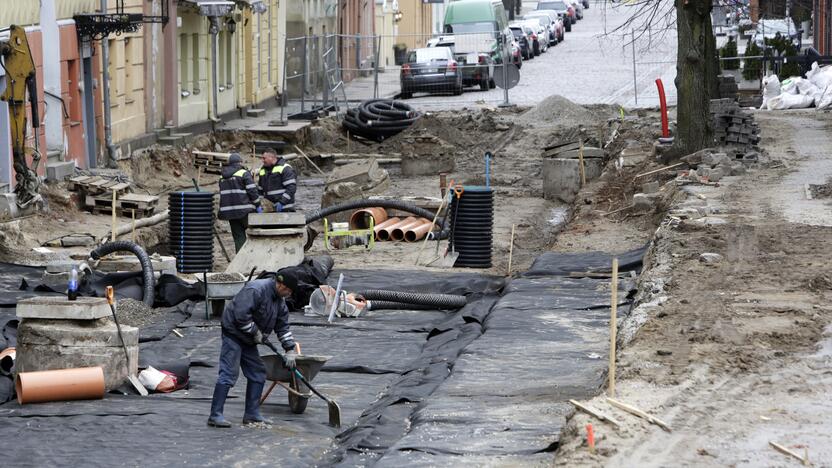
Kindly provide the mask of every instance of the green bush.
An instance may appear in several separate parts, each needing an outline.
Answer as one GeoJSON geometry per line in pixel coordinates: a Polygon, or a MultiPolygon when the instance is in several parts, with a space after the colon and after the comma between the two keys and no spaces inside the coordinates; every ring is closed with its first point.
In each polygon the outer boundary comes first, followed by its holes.
{"type": "MultiPolygon", "coordinates": [[[[720,57],[725,59],[730,58],[736,58],[738,55],[737,43],[733,39],[729,39],[729,41],[721,48],[720,53],[720,57]]],[[[739,60],[721,60],[721,66],[722,70],[735,70],[739,69],[739,60]]]]}
{"type": "MultiPolygon", "coordinates": [[[[743,66],[742,75],[745,80],[755,80],[760,78],[761,64],[760,59],[745,59],[743,66]]],[[[761,49],[754,41],[749,41],[749,44],[746,48],[744,56],[747,57],[758,56],[762,55],[761,49]]]]}

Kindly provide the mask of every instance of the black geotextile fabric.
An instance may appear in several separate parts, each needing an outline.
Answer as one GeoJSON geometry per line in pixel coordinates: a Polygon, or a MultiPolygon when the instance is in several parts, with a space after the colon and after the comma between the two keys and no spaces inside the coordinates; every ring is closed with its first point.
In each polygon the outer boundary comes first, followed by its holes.
{"type": "Polygon", "coordinates": [[[615,255],[598,251],[579,253],[566,253],[550,252],[542,254],[536,258],[528,271],[524,272],[521,276],[528,277],[558,275],[568,275],[572,273],[601,272],[611,272],[613,256],[619,259],[619,272],[633,271],[640,272],[642,261],[649,245],[615,255]]]}
{"type": "MultiPolygon", "coordinates": [[[[305,354],[332,356],[313,383],[342,406],[342,430],[327,427],[327,406],[318,399],[311,400],[305,413],[297,416],[289,411],[285,392],[277,386],[261,409],[275,424],[268,428],[239,427],[246,385],[242,376],[227,402],[225,415],[235,426],[229,430],[208,429],[205,425],[215,380],[220,341],[219,323],[196,313],[177,324],[183,338],[173,335],[140,344],[140,364],[190,361],[190,389],[148,397],[109,395],[98,401],[51,403],[21,406],[14,401],[0,406],[0,436],[4,442],[4,464],[42,467],[49,464],[116,465],[161,464],[319,466],[396,466],[407,464],[442,466],[501,462],[522,465],[550,460],[569,409],[566,400],[594,395],[603,381],[608,343],[609,281],[551,275],[510,281],[470,273],[456,274],[398,271],[335,271],[327,280],[333,286],[344,272],[346,291],[374,288],[467,295],[469,304],[458,311],[373,311],[354,319],[339,318],[330,326],[323,317],[292,313],[292,329],[305,354]]],[[[621,284],[622,317],[627,309],[628,285],[621,284]]],[[[570,256],[568,260],[583,271],[591,267],[570,256]]]]}

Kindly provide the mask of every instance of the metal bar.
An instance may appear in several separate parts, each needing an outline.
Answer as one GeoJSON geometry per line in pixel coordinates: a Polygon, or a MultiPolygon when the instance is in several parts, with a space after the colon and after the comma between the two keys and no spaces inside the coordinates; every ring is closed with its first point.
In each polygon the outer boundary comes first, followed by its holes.
{"type": "Polygon", "coordinates": [[[638,105],[638,100],[637,77],[636,57],[635,44],[635,34],[634,30],[631,30],[631,42],[632,46],[633,66],[633,82],[634,92],[635,104],[638,105]]]}
{"type": "Polygon", "coordinates": [[[305,112],[306,81],[308,78],[308,37],[310,36],[304,36],[303,43],[303,74],[301,82],[301,112],[305,112]]]}

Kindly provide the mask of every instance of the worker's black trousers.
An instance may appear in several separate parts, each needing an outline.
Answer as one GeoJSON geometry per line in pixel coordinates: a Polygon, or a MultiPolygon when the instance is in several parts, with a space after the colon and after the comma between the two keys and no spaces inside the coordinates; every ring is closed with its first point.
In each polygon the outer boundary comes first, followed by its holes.
{"type": "Polygon", "coordinates": [[[243,374],[249,381],[261,384],[265,382],[266,376],[266,369],[259,355],[256,345],[243,343],[232,337],[222,333],[222,337],[219,366],[219,371],[217,383],[223,385],[234,386],[238,378],[241,367],[243,374]]]}
{"type": "Polygon", "coordinates": [[[238,253],[246,241],[247,220],[245,217],[240,219],[229,220],[230,229],[232,234],[235,246],[235,251],[238,253]]]}

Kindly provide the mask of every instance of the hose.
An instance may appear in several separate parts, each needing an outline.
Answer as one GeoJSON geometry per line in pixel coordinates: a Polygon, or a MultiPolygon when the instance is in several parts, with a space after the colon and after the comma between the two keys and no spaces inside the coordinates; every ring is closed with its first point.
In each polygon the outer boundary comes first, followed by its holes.
{"type": "Polygon", "coordinates": [[[152,308],[154,304],[155,290],[155,279],[151,261],[146,252],[138,245],[132,242],[126,241],[114,241],[102,245],[91,252],[90,257],[94,260],[98,260],[102,257],[114,252],[125,251],[133,253],[138,259],[142,267],[143,287],[144,290],[142,302],[152,308]]]}
{"type": "Polygon", "coordinates": [[[427,305],[411,304],[399,302],[376,300],[368,301],[367,310],[433,310],[435,307],[427,305]]]}
{"type": "Polygon", "coordinates": [[[402,102],[388,99],[372,99],[363,102],[357,107],[348,111],[342,123],[343,127],[350,133],[381,142],[385,139],[395,135],[408,128],[422,116],[409,105],[402,102]]]}
{"type": "Polygon", "coordinates": [[[376,300],[410,304],[430,306],[437,309],[459,309],[467,304],[467,299],[465,296],[442,294],[418,293],[387,290],[370,290],[357,293],[370,301],[376,300]]]}
{"type": "MultiPolygon", "coordinates": [[[[339,212],[364,208],[380,207],[408,212],[420,217],[428,219],[433,219],[436,214],[425,209],[403,201],[394,200],[360,199],[346,202],[311,212],[306,217],[306,224],[309,224],[325,217],[339,212]]],[[[444,229],[444,222],[437,221],[436,225],[441,229],[444,229]]]]}

